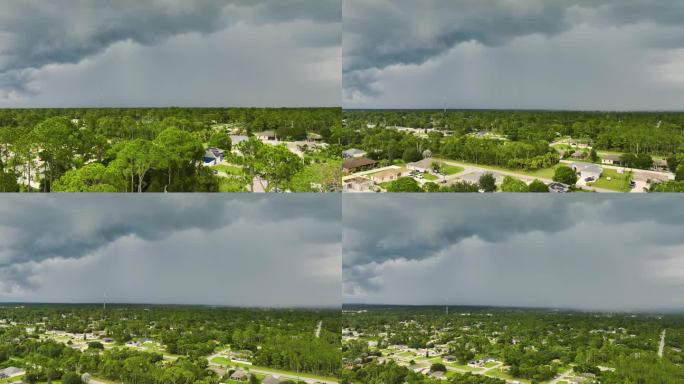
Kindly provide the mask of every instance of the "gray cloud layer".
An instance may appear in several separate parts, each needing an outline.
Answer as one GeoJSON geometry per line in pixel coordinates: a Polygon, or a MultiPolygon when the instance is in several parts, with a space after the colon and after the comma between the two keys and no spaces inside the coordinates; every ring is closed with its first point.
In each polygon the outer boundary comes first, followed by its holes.
{"type": "MultiPolygon", "coordinates": [[[[18,99],[50,91],[55,84],[47,82],[41,77],[57,68],[70,68],[74,66],[81,72],[88,72],[88,67],[78,66],[88,59],[96,59],[120,44],[147,47],[153,47],[170,44],[176,49],[172,57],[158,58],[152,49],[134,53],[127,51],[131,56],[140,55],[151,65],[157,66],[168,74],[166,81],[188,81],[186,88],[195,91],[190,80],[196,77],[195,72],[207,71],[200,60],[193,66],[183,66],[185,55],[189,54],[187,45],[174,40],[188,34],[197,34],[208,40],[211,35],[221,33],[231,56],[241,56],[251,51],[250,45],[266,44],[277,36],[259,34],[256,29],[270,26],[280,30],[271,32],[293,36],[279,55],[302,55],[301,50],[321,51],[316,55],[327,55],[327,61],[340,61],[334,55],[341,42],[341,12],[339,2],[332,0],[312,1],[296,0],[212,0],[193,2],[179,0],[119,1],[97,0],[80,1],[4,0],[0,9],[0,94],[10,106],[19,103],[18,99]],[[225,32],[234,28],[250,28],[254,28],[252,37],[235,35],[225,32]],[[301,25],[309,26],[303,32],[301,25]]],[[[231,71],[231,63],[225,55],[219,55],[221,48],[214,48],[204,53],[204,61],[225,60],[222,64],[223,70],[231,71]]],[[[116,74],[101,64],[98,73],[101,80],[116,74]]],[[[113,89],[112,94],[102,98],[104,103],[120,103],[113,89]]],[[[247,79],[258,75],[239,67],[234,69],[247,79]]],[[[214,80],[220,80],[220,72],[206,72],[202,75],[214,80]]],[[[222,84],[223,92],[231,93],[231,83],[222,84]]],[[[320,66],[321,71],[335,71],[334,66],[320,66]]],[[[306,89],[304,77],[296,76],[302,87],[306,89]]],[[[186,95],[185,104],[196,105],[186,95]]],[[[279,93],[286,90],[272,89],[267,92],[279,93]]],[[[270,71],[279,72],[279,67],[271,66],[270,71]]],[[[296,56],[282,61],[297,61],[296,56]]],[[[304,100],[317,100],[301,95],[304,100]]],[[[88,88],[85,81],[82,88],[88,88]]],[[[329,96],[325,102],[332,102],[329,96]]],[[[128,79],[118,78],[124,82],[128,79]]]]}
{"type": "MultiPolygon", "coordinates": [[[[646,65],[641,62],[631,63],[626,60],[633,49],[643,56],[653,51],[683,48],[684,4],[675,0],[605,0],[591,1],[569,0],[546,1],[540,0],[429,0],[418,1],[402,0],[350,0],[344,2],[343,49],[343,81],[345,106],[354,107],[375,106],[390,107],[393,101],[397,107],[426,106],[421,99],[427,97],[434,107],[446,102],[451,107],[453,98],[464,104],[469,95],[462,95],[457,88],[469,90],[467,78],[475,78],[476,84],[485,91],[496,86],[506,95],[519,90],[507,84],[508,80],[521,86],[532,81],[524,68],[541,61],[551,76],[537,72],[537,81],[559,83],[554,77],[568,77],[567,84],[583,81],[585,94],[599,88],[598,84],[585,83],[604,69],[600,62],[605,57],[616,56],[615,62],[631,68],[646,65]],[[573,69],[572,56],[566,57],[562,50],[571,50],[573,55],[584,54],[593,59],[595,65],[573,69]],[[452,88],[434,96],[437,79],[445,81],[454,77],[459,80],[449,84],[452,88]],[[409,88],[406,80],[416,77],[411,87],[413,101],[395,96],[399,89],[409,88]],[[602,35],[618,29],[622,34],[617,43],[605,40],[602,35]],[[516,45],[516,40],[536,38],[533,42],[525,42],[522,47],[516,45]],[[449,64],[442,67],[429,63],[441,60],[449,64]],[[510,46],[516,47],[512,52],[505,50],[510,46]],[[479,78],[491,77],[491,83],[479,78]],[[469,62],[476,62],[471,66],[464,66],[469,62]]],[[[543,104],[549,95],[522,94],[522,100],[495,98],[479,100],[477,91],[471,91],[470,99],[479,102],[478,107],[518,106],[530,99],[530,107],[549,107],[557,96],[543,104]]],[[[580,100],[563,98],[556,107],[577,108],[580,100]]],[[[646,93],[654,82],[644,78],[641,92],[646,93]]],[[[596,108],[612,105],[609,99],[596,108]]],[[[570,92],[559,86],[557,93],[570,92]]],[[[661,93],[668,90],[661,84],[661,93]]],[[[641,108],[653,108],[648,103],[641,108]]]]}
{"type": "Polygon", "coordinates": [[[486,197],[415,196],[397,195],[386,198],[346,195],[344,199],[343,236],[343,262],[344,300],[355,302],[418,304],[442,303],[448,295],[455,304],[553,306],[604,309],[684,307],[684,259],[680,255],[684,248],[684,210],[674,196],[650,196],[643,200],[620,196],[601,197],[596,195],[572,197],[510,195],[486,197]]]}
{"type": "Polygon", "coordinates": [[[1,196],[0,205],[0,299],[4,301],[79,301],[98,300],[104,289],[110,298],[130,302],[158,302],[245,305],[335,305],[339,303],[340,265],[340,199],[308,195],[279,197],[201,195],[201,194],[156,197],[111,195],[106,197],[87,196],[1,196]]]}

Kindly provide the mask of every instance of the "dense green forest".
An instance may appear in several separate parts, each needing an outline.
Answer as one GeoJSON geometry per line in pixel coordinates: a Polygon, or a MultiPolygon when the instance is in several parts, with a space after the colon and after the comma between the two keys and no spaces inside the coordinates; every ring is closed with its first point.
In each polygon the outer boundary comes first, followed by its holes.
{"type": "Polygon", "coordinates": [[[106,109],[0,109],[0,191],[129,192],[180,192],[247,191],[254,178],[259,177],[271,184],[270,190],[309,191],[315,183],[321,191],[335,191],[338,182],[331,182],[331,170],[339,169],[340,149],[333,146],[320,150],[305,148],[301,157],[294,154],[283,145],[264,145],[252,136],[255,132],[270,131],[281,141],[303,141],[312,133],[322,142],[329,141],[332,130],[341,125],[339,108],[301,109],[229,108],[163,108],[106,109]],[[203,161],[207,147],[217,147],[224,151],[232,166],[221,170],[205,167],[203,161]],[[253,138],[233,145],[229,133],[253,138]]]}
{"type": "MultiPolygon", "coordinates": [[[[373,111],[359,110],[345,110],[342,114],[348,128],[363,129],[369,124],[379,127],[397,126],[419,128],[434,128],[452,131],[455,136],[462,136],[470,132],[489,131],[501,134],[513,141],[533,142],[540,141],[552,142],[559,136],[568,136],[581,140],[590,140],[597,149],[615,150],[622,152],[668,155],[682,152],[684,141],[684,113],[664,112],[651,113],[641,112],[510,111],[502,110],[475,110],[471,111],[449,110],[445,111],[437,110],[377,110],[373,111]]],[[[356,135],[349,135],[348,139],[354,139],[356,135]]]]}
{"type": "Polygon", "coordinates": [[[0,368],[11,366],[26,369],[24,381],[32,383],[60,380],[65,384],[79,382],[82,374],[123,383],[217,383],[225,381],[210,358],[225,349],[245,357],[255,366],[259,366],[331,377],[338,375],[340,366],[340,321],[339,310],[290,310],[244,309],[174,306],[109,305],[105,308],[93,305],[26,305],[0,307],[0,368]],[[315,330],[319,321],[322,329],[317,337],[315,330]]]}
{"type": "Polygon", "coordinates": [[[601,313],[540,310],[455,307],[446,312],[444,307],[407,307],[345,306],[343,318],[343,378],[346,383],[439,383],[427,374],[417,374],[413,368],[423,365],[432,371],[438,366],[447,366],[450,383],[504,383],[503,379],[537,383],[547,382],[563,374],[567,377],[581,377],[590,382],[609,384],[628,383],[684,383],[684,353],[682,349],[684,330],[684,315],[673,315],[601,313]],[[661,337],[664,341],[661,357],[659,353],[661,337]],[[464,376],[473,376],[467,381],[462,381],[464,376]],[[477,361],[486,361],[485,365],[478,365],[477,361]]]}

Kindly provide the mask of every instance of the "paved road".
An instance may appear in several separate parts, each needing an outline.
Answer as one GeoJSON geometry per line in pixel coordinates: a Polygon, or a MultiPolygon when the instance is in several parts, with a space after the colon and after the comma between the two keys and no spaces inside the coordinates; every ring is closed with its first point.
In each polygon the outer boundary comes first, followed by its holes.
{"type": "MultiPolygon", "coordinates": [[[[547,178],[530,176],[512,171],[500,170],[495,170],[478,167],[474,165],[461,163],[453,160],[440,160],[444,163],[461,167],[465,169],[464,171],[455,175],[448,176],[446,180],[458,179],[468,174],[476,171],[485,172],[491,172],[501,174],[505,176],[511,176],[520,179],[529,183],[537,179],[547,184],[553,182],[553,180],[547,178]]],[[[616,191],[601,188],[591,187],[587,187],[597,192],[608,193],[615,193],[616,191]]]]}
{"type": "Polygon", "coordinates": [[[661,335],[659,347],[658,351],[658,355],[661,359],[663,356],[665,344],[666,330],[667,329],[663,330],[661,335]]]}
{"type": "Polygon", "coordinates": [[[318,338],[320,337],[320,334],[322,326],[322,321],[323,320],[319,321],[315,332],[315,337],[318,338]]]}

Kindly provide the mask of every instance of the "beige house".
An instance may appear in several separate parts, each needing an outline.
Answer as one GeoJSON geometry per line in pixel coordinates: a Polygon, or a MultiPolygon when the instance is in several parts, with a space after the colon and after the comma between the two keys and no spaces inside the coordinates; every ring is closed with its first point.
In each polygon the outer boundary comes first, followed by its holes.
{"type": "Polygon", "coordinates": [[[349,193],[358,192],[373,192],[373,188],[375,184],[373,181],[366,177],[360,176],[351,176],[343,178],[343,192],[351,192],[349,193]]]}
{"type": "Polygon", "coordinates": [[[255,133],[256,138],[262,141],[276,141],[277,137],[275,131],[271,130],[255,133]]]}
{"type": "Polygon", "coordinates": [[[396,180],[401,177],[405,176],[408,173],[406,169],[395,166],[391,166],[384,169],[380,171],[367,175],[373,182],[377,183],[381,183],[390,182],[396,180]]]}

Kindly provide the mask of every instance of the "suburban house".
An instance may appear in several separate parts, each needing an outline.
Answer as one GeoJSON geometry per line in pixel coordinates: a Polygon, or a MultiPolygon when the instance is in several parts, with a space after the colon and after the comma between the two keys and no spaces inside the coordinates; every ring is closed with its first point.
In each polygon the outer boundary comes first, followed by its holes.
{"type": "Polygon", "coordinates": [[[277,137],[275,131],[271,130],[255,133],[256,138],[262,141],[277,141],[277,137]]]}
{"type": "Polygon", "coordinates": [[[349,173],[356,172],[373,168],[377,163],[377,161],[363,157],[354,157],[356,158],[351,158],[344,160],[342,165],[344,173],[349,173]]]}
{"type": "Polygon", "coordinates": [[[434,162],[432,158],[426,158],[416,162],[408,163],[407,166],[408,169],[424,173],[429,172],[433,169],[433,164],[434,162]]]}
{"type": "Polygon", "coordinates": [[[620,157],[619,155],[611,154],[608,154],[601,156],[602,160],[601,159],[602,164],[611,165],[620,165],[620,157]]]}
{"type": "Polygon", "coordinates": [[[353,148],[345,150],[342,153],[342,157],[346,159],[351,158],[359,158],[367,156],[367,152],[359,149],[353,148]]]}
{"type": "Polygon", "coordinates": [[[407,174],[406,169],[396,166],[390,166],[383,169],[377,172],[367,175],[370,179],[376,183],[380,183],[389,182],[393,181],[407,174]]]}
{"type": "Polygon", "coordinates": [[[224,151],[220,149],[216,148],[209,148],[205,151],[204,160],[204,164],[207,165],[215,165],[224,160],[224,151]]]}
{"type": "Polygon", "coordinates": [[[588,156],[588,154],[586,152],[582,151],[575,151],[569,156],[573,159],[580,160],[586,159],[588,156]]]}
{"type": "Polygon", "coordinates": [[[343,179],[343,192],[373,192],[373,188],[375,184],[372,180],[362,176],[350,176],[343,179]]]}
{"type": "Polygon", "coordinates": [[[308,132],[306,141],[310,143],[317,143],[322,141],[323,139],[323,137],[319,134],[312,132],[308,132]]]}
{"type": "Polygon", "coordinates": [[[246,141],[249,139],[248,136],[242,135],[233,134],[228,136],[230,137],[232,146],[234,147],[244,141],[246,141]]]}
{"type": "Polygon", "coordinates": [[[250,374],[242,370],[236,370],[230,377],[231,380],[238,381],[247,382],[250,378],[250,374]]]}
{"type": "Polygon", "coordinates": [[[592,181],[588,179],[598,180],[602,174],[603,170],[600,166],[594,164],[588,163],[572,163],[571,168],[578,174],[579,174],[581,179],[587,181],[592,181]]]}
{"type": "Polygon", "coordinates": [[[667,171],[668,169],[668,165],[666,160],[662,159],[653,159],[653,167],[652,165],[653,170],[660,171],[667,171]]]}

